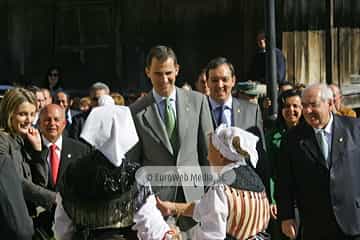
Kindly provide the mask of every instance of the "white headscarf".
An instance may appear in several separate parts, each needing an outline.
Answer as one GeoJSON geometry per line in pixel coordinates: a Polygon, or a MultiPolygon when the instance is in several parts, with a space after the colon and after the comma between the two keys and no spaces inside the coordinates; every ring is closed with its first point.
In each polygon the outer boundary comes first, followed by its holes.
{"type": "Polygon", "coordinates": [[[107,95],[102,95],[104,96],[100,96],[98,100],[98,106],[113,105],[115,105],[114,99],[111,96],[107,95]]]}
{"type": "Polygon", "coordinates": [[[106,105],[93,108],[86,121],[80,137],[92,145],[106,156],[109,161],[117,167],[120,166],[125,155],[139,140],[129,108],[124,106],[112,105],[106,105]]]}
{"type": "Polygon", "coordinates": [[[246,165],[245,156],[241,154],[239,154],[233,146],[233,141],[234,137],[239,137],[240,141],[240,146],[242,150],[246,151],[249,155],[251,164],[256,167],[258,159],[258,154],[256,149],[256,145],[259,139],[258,137],[251,133],[237,127],[228,127],[224,124],[221,124],[215,131],[212,135],[212,138],[211,138],[213,146],[227,159],[231,161],[238,162],[242,165],[246,165]]]}

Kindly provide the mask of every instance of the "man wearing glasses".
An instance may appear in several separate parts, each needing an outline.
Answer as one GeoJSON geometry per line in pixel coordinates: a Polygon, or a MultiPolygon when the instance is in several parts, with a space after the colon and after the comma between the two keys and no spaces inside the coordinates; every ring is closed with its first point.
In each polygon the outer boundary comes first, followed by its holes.
{"type": "Polygon", "coordinates": [[[283,233],[293,239],[296,235],[294,204],[296,202],[300,215],[300,220],[302,224],[302,239],[323,239],[330,240],[353,239],[360,239],[360,173],[360,163],[359,159],[360,153],[360,122],[355,119],[337,115],[332,113],[333,101],[333,95],[327,84],[314,84],[305,89],[302,96],[303,114],[306,123],[293,127],[286,138],[282,143],[278,168],[278,179],[276,183],[276,199],[278,207],[278,217],[281,222],[283,233]]]}

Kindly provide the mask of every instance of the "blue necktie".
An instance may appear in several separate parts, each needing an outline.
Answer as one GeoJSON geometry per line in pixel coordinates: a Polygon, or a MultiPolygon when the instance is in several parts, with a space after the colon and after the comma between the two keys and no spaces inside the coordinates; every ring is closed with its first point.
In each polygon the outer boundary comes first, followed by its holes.
{"type": "Polygon", "coordinates": [[[327,141],[326,134],[324,129],[320,129],[316,134],[319,145],[325,160],[328,160],[329,150],[329,146],[327,141]]]}
{"type": "Polygon", "coordinates": [[[217,116],[217,126],[218,126],[223,123],[226,123],[226,119],[224,114],[225,106],[223,105],[221,105],[216,108],[217,116]]]}

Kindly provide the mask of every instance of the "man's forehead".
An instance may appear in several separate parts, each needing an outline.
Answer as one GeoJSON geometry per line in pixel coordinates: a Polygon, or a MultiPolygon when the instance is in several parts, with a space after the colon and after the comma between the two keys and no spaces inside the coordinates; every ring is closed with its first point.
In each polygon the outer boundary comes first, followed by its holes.
{"type": "Polygon", "coordinates": [[[153,57],[151,60],[150,66],[149,66],[150,68],[156,64],[158,64],[162,65],[166,63],[167,65],[176,66],[175,61],[172,57],[162,58],[153,57]]]}
{"type": "Polygon", "coordinates": [[[309,90],[304,92],[301,99],[302,99],[302,102],[308,102],[312,101],[314,102],[320,100],[321,95],[320,93],[320,89],[311,89],[309,90]]]}
{"type": "Polygon", "coordinates": [[[228,65],[226,64],[222,64],[216,67],[217,68],[209,69],[209,78],[210,76],[215,74],[215,71],[218,75],[220,73],[224,75],[231,75],[231,71],[228,65]]]}

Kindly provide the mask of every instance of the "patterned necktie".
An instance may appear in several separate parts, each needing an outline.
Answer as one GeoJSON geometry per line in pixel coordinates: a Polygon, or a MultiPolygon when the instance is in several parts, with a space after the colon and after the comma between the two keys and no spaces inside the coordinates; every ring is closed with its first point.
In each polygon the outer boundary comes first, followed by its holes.
{"type": "Polygon", "coordinates": [[[328,143],[326,138],[326,134],[324,129],[320,129],[316,134],[319,145],[323,155],[326,161],[328,158],[329,152],[329,148],[328,143]]]}
{"type": "Polygon", "coordinates": [[[166,129],[169,139],[171,140],[174,134],[174,132],[176,125],[176,120],[174,111],[172,106],[170,102],[170,98],[166,98],[165,103],[165,115],[164,117],[166,129]]]}
{"type": "Polygon", "coordinates": [[[59,166],[59,158],[56,152],[57,146],[54,144],[53,143],[50,147],[50,155],[51,173],[54,186],[55,185],[57,181],[59,166]]]}

